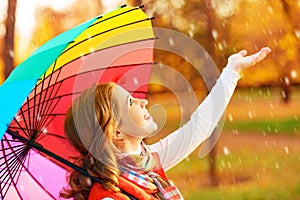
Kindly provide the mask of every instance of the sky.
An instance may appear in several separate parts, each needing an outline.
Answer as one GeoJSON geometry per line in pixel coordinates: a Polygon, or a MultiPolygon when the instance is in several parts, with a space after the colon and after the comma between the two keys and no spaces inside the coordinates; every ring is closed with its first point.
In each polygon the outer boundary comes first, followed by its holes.
{"type": "MultiPolygon", "coordinates": [[[[35,25],[35,14],[34,14],[38,6],[41,6],[50,7],[55,10],[59,11],[63,10],[72,5],[76,0],[19,0],[17,1],[16,24],[16,30],[22,32],[24,39],[25,40],[29,40],[31,36],[31,33],[35,25]]],[[[5,29],[3,23],[6,18],[7,2],[7,0],[0,0],[0,37],[4,35],[5,31],[5,29]]],[[[123,1],[115,0],[102,0],[102,3],[105,9],[105,10],[109,10],[115,7],[121,3],[123,1]]]]}

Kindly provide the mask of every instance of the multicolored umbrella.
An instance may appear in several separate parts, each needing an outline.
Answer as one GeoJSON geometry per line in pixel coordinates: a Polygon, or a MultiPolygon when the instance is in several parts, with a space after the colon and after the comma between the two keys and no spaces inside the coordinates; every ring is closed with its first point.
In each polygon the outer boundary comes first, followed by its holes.
{"type": "Polygon", "coordinates": [[[56,199],[62,187],[66,185],[66,171],[71,167],[81,171],[78,167],[67,161],[69,156],[77,156],[76,152],[65,139],[63,124],[66,111],[73,101],[82,91],[96,83],[102,82],[113,81],[124,87],[138,97],[145,97],[148,87],[148,83],[153,62],[153,49],[155,37],[152,28],[151,19],[143,12],[142,7],[130,7],[122,6],[110,12],[90,20],[57,36],[42,46],[12,72],[10,76],[0,87],[0,107],[1,111],[0,120],[0,133],[2,137],[0,149],[0,192],[1,199],[56,199]]]}

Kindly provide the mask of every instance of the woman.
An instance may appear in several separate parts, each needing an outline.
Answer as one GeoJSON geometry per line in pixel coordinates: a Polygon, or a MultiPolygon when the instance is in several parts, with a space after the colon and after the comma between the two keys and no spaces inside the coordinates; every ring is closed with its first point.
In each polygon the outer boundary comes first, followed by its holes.
{"type": "Polygon", "coordinates": [[[147,146],[142,140],[158,128],[146,109],[147,100],[134,98],[124,89],[113,83],[102,84],[88,89],[78,98],[73,103],[72,107],[68,110],[65,122],[65,131],[68,138],[81,155],[76,162],[90,174],[99,179],[101,183],[93,181],[89,178],[75,171],[70,174],[69,181],[70,188],[63,191],[60,195],[65,198],[74,197],[74,199],[183,199],[177,188],[168,181],[165,172],[185,158],[207,138],[209,137],[222,115],[234,91],[236,84],[240,77],[239,72],[244,69],[249,67],[264,59],[271,50],[263,47],[258,53],[248,56],[245,50],[229,57],[228,62],[211,92],[191,116],[190,121],[185,125],[158,142],[147,146]],[[220,97],[224,91],[224,95],[217,105],[212,105],[212,100],[220,97]]]}

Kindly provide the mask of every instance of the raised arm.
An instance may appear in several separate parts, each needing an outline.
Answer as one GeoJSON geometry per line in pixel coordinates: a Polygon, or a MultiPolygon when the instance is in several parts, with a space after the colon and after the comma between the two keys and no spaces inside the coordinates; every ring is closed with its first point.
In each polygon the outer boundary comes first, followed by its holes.
{"type": "Polygon", "coordinates": [[[264,59],[271,50],[267,46],[254,54],[247,56],[247,51],[243,50],[238,53],[232,55],[228,58],[228,62],[216,83],[209,94],[205,99],[198,107],[191,116],[190,120],[183,126],[158,142],[149,146],[151,151],[159,153],[163,169],[167,170],[177,164],[185,158],[199,146],[203,141],[209,137],[218,123],[226,108],[235,89],[237,82],[240,77],[239,72],[242,70],[254,65],[258,62],[264,59]]]}

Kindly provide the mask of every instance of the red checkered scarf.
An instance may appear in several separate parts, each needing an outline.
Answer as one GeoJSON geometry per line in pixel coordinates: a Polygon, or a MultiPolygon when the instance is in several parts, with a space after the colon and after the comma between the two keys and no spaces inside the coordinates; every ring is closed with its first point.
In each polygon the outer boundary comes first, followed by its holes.
{"type": "Polygon", "coordinates": [[[139,186],[152,190],[158,190],[157,196],[161,199],[168,200],[175,200],[183,199],[179,191],[176,186],[153,171],[155,168],[159,167],[158,164],[159,163],[156,159],[156,157],[151,154],[149,149],[143,144],[143,150],[142,155],[132,155],[120,156],[118,160],[121,172],[120,175],[126,179],[134,183],[139,186]]]}

